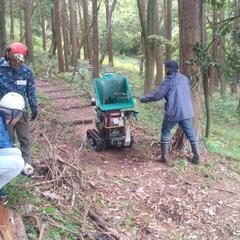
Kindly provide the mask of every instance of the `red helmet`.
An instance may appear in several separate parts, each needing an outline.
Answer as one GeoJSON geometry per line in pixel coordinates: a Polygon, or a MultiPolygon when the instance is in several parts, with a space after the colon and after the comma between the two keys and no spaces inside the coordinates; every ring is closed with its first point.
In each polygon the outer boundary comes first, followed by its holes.
{"type": "Polygon", "coordinates": [[[7,54],[10,55],[17,54],[21,54],[25,56],[29,53],[28,52],[27,46],[21,43],[17,42],[10,44],[7,48],[7,54]]]}

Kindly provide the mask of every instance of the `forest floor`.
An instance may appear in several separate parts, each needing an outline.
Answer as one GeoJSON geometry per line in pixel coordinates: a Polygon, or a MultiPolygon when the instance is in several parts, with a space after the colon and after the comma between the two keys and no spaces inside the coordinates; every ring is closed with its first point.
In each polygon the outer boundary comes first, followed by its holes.
{"type": "MultiPolygon", "coordinates": [[[[77,97],[76,89],[69,86],[57,86],[50,82],[42,79],[37,79],[37,92],[48,97],[51,110],[40,109],[38,120],[30,125],[34,141],[41,145],[48,145],[52,153],[47,153],[53,157],[58,155],[61,162],[74,157],[78,159],[71,162],[82,169],[80,186],[85,199],[88,199],[89,207],[94,209],[107,223],[111,234],[95,239],[114,239],[116,235],[121,240],[164,240],[173,239],[177,240],[198,239],[240,239],[240,175],[233,167],[232,163],[237,160],[223,158],[219,155],[205,153],[199,166],[192,165],[185,160],[187,156],[183,153],[172,153],[168,165],[162,164],[157,161],[157,157],[160,153],[158,144],[152,144],[152,137],[144,126],[137,124],[133,131],[135,142],[133,148],[108,149],[102,152],[96,152],[86,147],[85,138],[87,129],[94,128],[95,111],[83,96],[77,97]],[[55,120],[51,122],[46,117],[51,114],[55,114],[55,120]],[[86,119],[90,124],[76,124],[86,119]]],[[[39,150],[34,158],[37,162],[38,173],[31,184],[37,186],[41,184],[41,167],[43,163],[47,164],[46,155],[39,146],[39,150]]],[[[54,185],[50,192],[45,191],[49,201],[59,199],[66,198],[67,190],[59,192],[54,195],[54,185]]],[[[75,194],[69,201],[74,205],[75,194]]],[[[85,216],[87,219],[87,211],[85,206],[85,216]]],[[[59,174],[63,173],[64,169],[60,170],[59,174]]],[[[84,237],[79,239],[89,239],[84,237]]]]}

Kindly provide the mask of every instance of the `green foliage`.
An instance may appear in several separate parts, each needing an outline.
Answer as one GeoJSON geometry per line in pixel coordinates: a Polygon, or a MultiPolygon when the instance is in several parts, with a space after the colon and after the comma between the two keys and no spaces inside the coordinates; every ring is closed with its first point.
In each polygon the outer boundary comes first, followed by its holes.
{"type": "Polygon", "coordinates": [[[208,72],[209,68],[212,67],[219,67],[219,65],[212,57],[209,52],[209,46],[206,47],[202,42],[197,42],[193,47],[194,50],[196,54],[196,58],[191,62],[198,64],[196,65],[200,66],[203,71],[208,72]]]}
{"type": "Polygon", "coordinates": [[[227,3],[227,1],[225,0],[202,0],[202,1],[218,8],[219,8],[219,9],[224,7],[227,3]]]}
{"type": "Polygon", "coordinates": [[[148,38],[150,43],[152,43],[154,45],[160,46],[164,44],[164,45],[168,44],[166,45],[171,45],[171,42],[164,37],[163,37],[160,35],[150,35],[148,38]]]}
{"type": "Polygon", "coordinates": [[[25,188],[23,186],[25,183],[30,181],[29,178],[22,176],[18,176],[9,183],[8,184],[4,186],[4,190],[7,192],[8,196],[8,205],[11,209],[12,208],[16,209],[18,205],[27,200],[30,202],[34,201],[35,200],[30,197],[29,191],[25,188]]]}
{"type": "Polygon", "coordinates": [[[135,54],[134,55],[138,54],[141,40],[141,35],[139,29],[140,29],[140,25],[137,6],[135,0],[120,0],[122,1],[118,1],[114,14],[113,18],[112,29],[112,34],[113,50],[118,53],[120,54],[131,55],[135,54]]]}
{"type": "Polygon", "coordinates": [[[124,225],[130,228],[134,227],[135,225],[134,220],[132,218],[128,217],[127,216],[124,220],[124,225]]]}

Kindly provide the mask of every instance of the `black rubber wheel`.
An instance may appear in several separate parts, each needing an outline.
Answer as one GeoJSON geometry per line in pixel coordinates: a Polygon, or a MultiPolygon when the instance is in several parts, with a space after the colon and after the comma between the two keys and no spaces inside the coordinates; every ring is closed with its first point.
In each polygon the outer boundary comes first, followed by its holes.
{"type": "Polygon", "coordinates": [[[103,141],[101,140],[97,141],[96,144],[95,150],[96,152],[100,152],[104,150],[105,149],[105,145],[103,141]]]}

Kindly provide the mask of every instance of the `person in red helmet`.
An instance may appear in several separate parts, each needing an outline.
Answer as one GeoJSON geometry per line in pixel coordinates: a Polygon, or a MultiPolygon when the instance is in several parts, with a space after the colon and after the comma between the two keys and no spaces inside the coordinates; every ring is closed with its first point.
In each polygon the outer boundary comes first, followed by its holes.
{"type": "Polygon", "coordinates": [[[16,69],[24,63],[25,59],[25,57],[28,53],[27,46],[21,43],[16,42],[11,44],[7,47],[7,48],[5,52],[5,59],[9,61],[9,63],[13,69],[16,69]]]}
{"type": "MultiPolygon", "coordinates": [[[[24,64],[28,51],[27,46],[19,42],[15,42],[10,44],[5,51],[5,57],[0,59],[0,99],[9,92],[15,92],[23,96],[25,100],[26,105],[26,111],[29,106],[31,110],[31,118],[32,120],[36,119],[37,115],[37,105],[36,92],[33,72],[30,67],[24,64]]],[[[31,151],[31,146],[29,128],[28,113],[25,111],[22,117],[15,126],[8,126],[9,135],[13,144],[15,143],[15,133],[17,134],[17,138],[20,144],[20,148],[23,157],[26,163],[23,173],[27,175],[31,175],[35,172],[32,166],[31,151]]]]}

